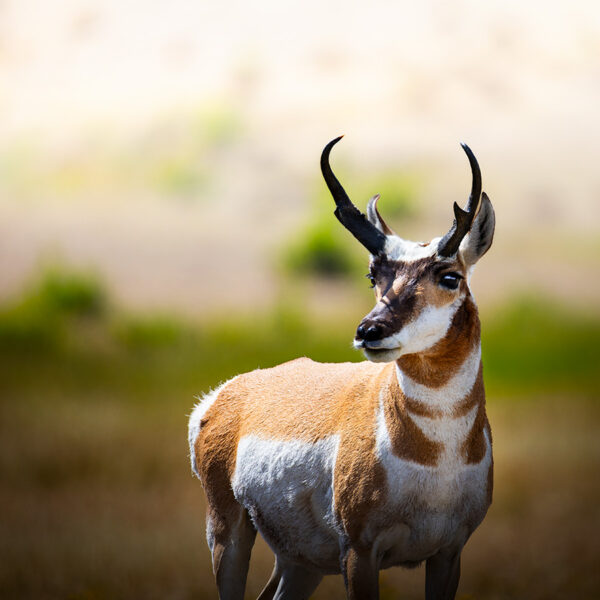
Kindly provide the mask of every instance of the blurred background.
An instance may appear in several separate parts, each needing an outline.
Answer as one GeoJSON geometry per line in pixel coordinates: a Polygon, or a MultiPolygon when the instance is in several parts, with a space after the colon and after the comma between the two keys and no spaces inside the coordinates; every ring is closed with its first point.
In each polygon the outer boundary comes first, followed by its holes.
{"type": "MultiPolygon", "coordinates": [[[[347,135],[334,150],[331,163],[359,208],[378,191],[382,215],[402,236],[426,241],[450,228],[452,201],[466,201],[471,174],[458,142],[465,140],[477,154],[497,217],[495,244],[473,274],[472,288],[480,306],[489,413],[495,442],[496,482],[494,505],[465,550],[459,598],[600,598],[600,439],[600,218],[600,4],[588,0],[369,2],[188,2],[4,0],[0,6],[0,593],[3,598],[216,598],[204,528],[204,496],[188,465],[186,419],[198,395],[240,371],[269,366],[304,354],[321,361],[362,360],[350,347],[355,327],[374,302],[366,280],[367,254],[337,222],[317,165],[322,147],[335,135],[347,135]]],[[[381,573],[382,598],[422,598],[425,571],[395,569],[381,573]]],[[[246,596],[255,598],[271,571],[272,556],[263,542],[256,543],[246,596]]],[[[343,598],[342,579],[328,576],[314,598],[343,598]]]]}

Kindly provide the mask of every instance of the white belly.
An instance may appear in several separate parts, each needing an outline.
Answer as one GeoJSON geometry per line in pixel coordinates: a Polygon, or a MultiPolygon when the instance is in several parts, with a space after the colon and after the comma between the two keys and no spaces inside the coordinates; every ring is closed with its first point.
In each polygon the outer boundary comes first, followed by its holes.
{"type": "Polygon", "coordinates": [[[339,572],[339,551],[338,534],[334,526],[333,503],[333,475],[339,440],[339,436],[331,436],[315,443],[292,440],[288,441],[265,440],[250,434],[240,439],[232,486],[235,497],[248,511],[256,527],[277,555],[288,560],[308,562],[328,572],[339,572]]]}

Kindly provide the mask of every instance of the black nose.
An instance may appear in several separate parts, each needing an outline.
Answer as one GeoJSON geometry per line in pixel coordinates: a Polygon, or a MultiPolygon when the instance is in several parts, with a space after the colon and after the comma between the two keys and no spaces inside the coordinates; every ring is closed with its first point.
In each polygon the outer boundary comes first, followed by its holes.
{"type": "Polygon", "coordinates": [[[361,339],[367,341],[373,341],[380,338],[382,333],[382,326],[375,324],[367,325],[369,324],[361,324],[357,329],[356,335],[357,339],[361,339]]]}

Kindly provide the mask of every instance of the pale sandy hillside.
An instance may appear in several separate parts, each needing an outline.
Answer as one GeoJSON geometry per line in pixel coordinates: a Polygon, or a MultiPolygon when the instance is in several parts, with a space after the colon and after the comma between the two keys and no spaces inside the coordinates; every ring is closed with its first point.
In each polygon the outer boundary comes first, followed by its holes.
{"type": "Polygon", "coordinates": [[[268,305],[279,291],[273,256],[308,215],[319,182],[318,157],[324,143],[342,131],[347,137],[334,154],[349,188],[382,171],[418,174],[420,218],[409,225],[406,234],[421,239],[442,233],[451,220],[451,201],[466,198],[469,176],[458,142],[465,139],[477,153],[483,168],[485,185],[499,214],[496,245],[473,282],[483,303],[532,285],[553,295],[595,306],[600,299],[600,224],[600,115],[600,4],[593,2],[372,2],[368,7],[344,2],[168,2],[4,2],[0,8],[0,295],[16,293],[41,262],[56,259],[96,269],[107,278],[119,299],[131,306],[177,308],[191,313],[237,305],[240,291],[248,307],[268,305]]]}

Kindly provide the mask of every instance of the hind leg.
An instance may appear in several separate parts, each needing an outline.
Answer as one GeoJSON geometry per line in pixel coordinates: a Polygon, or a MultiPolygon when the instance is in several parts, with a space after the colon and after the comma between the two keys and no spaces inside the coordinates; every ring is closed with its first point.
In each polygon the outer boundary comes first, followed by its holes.
{"type": "Polygon", "coordinates": [[[256,531],[245,509],[239,505],[234,514],[220,515],[210,511],[207,518],[207,537],[212,556],[213,568],[216,579],[220,600],[243,600],[250,559],[251,551],[255,541],[256,531]]]}
{"type": "MultiPolygon", "coordinates": [[[[318,571],[297,565],[285,565],[281,570],[281,576],[274,596],[274,600],[307,600],[322,580],[323,575],[318,571]]],[[[275,576],[275,571],[271,579],[275,576]]]]}

